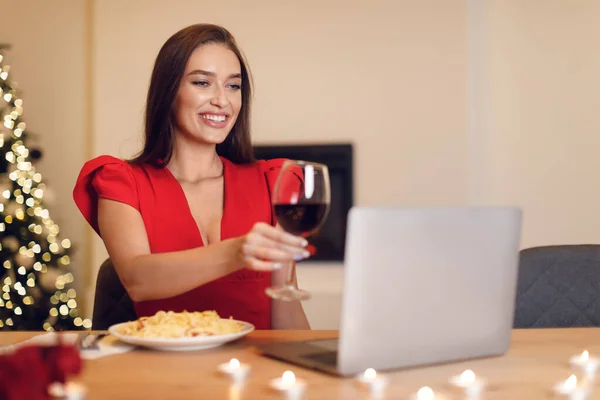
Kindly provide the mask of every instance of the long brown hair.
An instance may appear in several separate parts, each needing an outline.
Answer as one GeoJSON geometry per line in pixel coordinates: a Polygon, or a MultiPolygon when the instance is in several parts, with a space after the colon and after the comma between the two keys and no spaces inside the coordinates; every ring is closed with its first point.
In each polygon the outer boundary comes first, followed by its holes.
{"type": "Polygon", "coordinates": [[[173,128],[174,124],[174,117],[172,108],[188,61],[193,51],[204,44],[213,43],[222,44],[235,53],[241,65],[242,85],[242,105],[237,119],[231,131],[223,142],[216,146],[217,153],[233,162],[242,164],[254,161],[254,155],[250,139],[251,79],[249,68],[232,34],[223,27],[210,24],[197,24],[185,28],[171,36],[164,44],[160,50],[155,61],[147,96],[145,116],[145,140],[142,152],[131,161],[132,164],[150,164],[156,166],[165,166],[170,160],[172,155],[175,137],[173,128]]]}

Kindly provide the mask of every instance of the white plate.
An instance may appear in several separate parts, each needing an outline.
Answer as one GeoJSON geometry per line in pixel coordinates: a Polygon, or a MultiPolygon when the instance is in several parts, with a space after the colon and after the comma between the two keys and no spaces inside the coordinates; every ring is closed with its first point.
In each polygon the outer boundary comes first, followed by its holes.
{"type": "Polygon", "coordinates": [[[252,332],[255,328],[253,324],[242,321],[236,321],[244,326],[240,332],[222,335],[189,337],[179,338],[148,338],[126,335],[119,333],[118,328],[128,323],[122,323],[110,326],[108,330],[110,334],[117,338],[122,342],[130,344],[158,350],[179,351],[183,351],[202,350],[217,347],[229,342],[236,340],[252,332]]]}

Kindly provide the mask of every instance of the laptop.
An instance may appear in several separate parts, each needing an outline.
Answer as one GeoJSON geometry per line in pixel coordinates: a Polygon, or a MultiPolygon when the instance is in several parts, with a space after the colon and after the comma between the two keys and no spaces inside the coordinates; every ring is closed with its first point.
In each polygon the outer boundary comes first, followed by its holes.
{"type": "Polygon", "coordinates": [[[502,355],[509,349],[515,307],[522,215],[521,209],[509,207],[449,207],[445,208],[353,207],[348,216],[344,270],[344,286],[338,339],[263,344],[257,348],[266,356],[335,375],[346,376],[359,373],[370,367],[380,371],[502,355]]]}

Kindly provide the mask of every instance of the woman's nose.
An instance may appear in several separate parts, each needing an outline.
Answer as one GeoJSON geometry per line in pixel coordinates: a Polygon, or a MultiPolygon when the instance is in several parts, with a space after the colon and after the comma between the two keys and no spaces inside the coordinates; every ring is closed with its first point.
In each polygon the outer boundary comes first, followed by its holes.
{"type": "Polygon", "coordinates": [[[224,88],[220,87],[216,87],[212,97],[211,102],[214,105],[221,107],[223,107],[227,105],[227,99],[224,88]]]}

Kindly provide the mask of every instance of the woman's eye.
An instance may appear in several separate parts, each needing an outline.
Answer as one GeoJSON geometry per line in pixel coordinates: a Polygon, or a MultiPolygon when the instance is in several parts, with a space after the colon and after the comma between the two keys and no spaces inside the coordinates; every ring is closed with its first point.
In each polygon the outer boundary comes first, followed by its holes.
{"type": "Polygon", "coordinates": [[[210,84],[206,81],[193,81],[192,83],[197,86],[204,87],[206,87],[210,84]]]}

